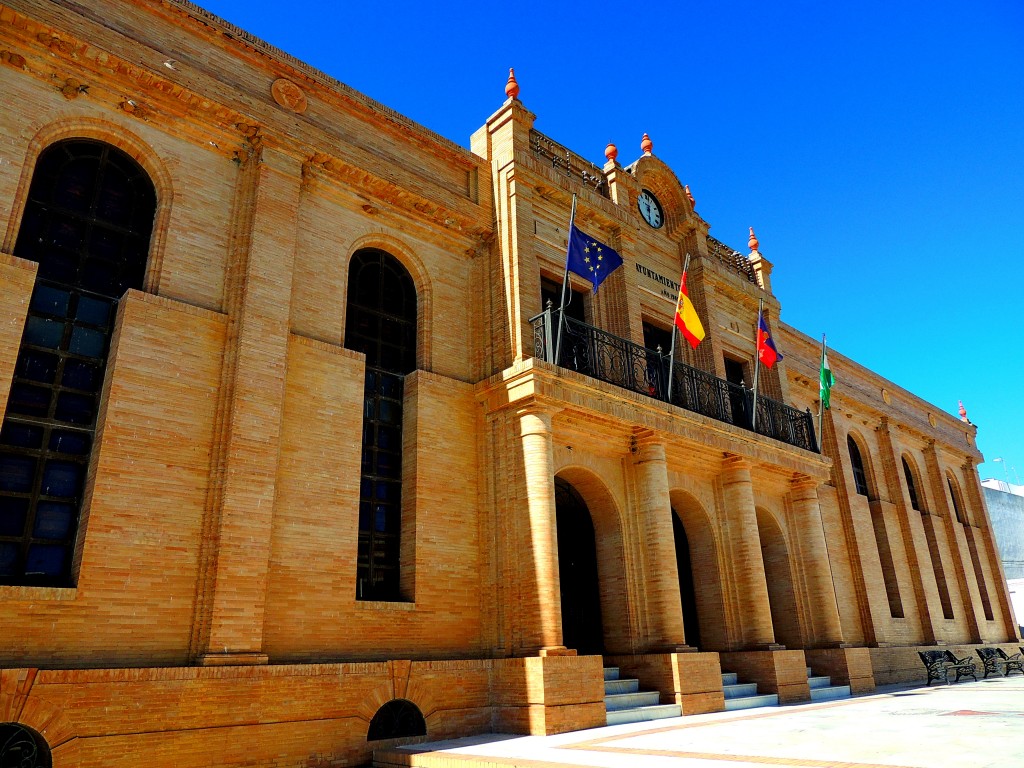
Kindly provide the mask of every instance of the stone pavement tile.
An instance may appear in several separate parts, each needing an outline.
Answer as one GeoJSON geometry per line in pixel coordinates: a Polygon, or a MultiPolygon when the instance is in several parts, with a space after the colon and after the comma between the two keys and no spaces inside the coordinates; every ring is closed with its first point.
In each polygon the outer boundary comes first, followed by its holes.
{"type": "Polygon", "coordinates": [[[416,760],[402,764],[427,768],[550,768],[554,766],[589,766],[596,768],[758,768],[773,766],[797,768],[1024,768],[1024,678],[1014,677],[927,688],[888,688],[880,693],[843,700],[702,715],[594,729],[547,737],[509,737],[488,735],[415,746],[416,760]]]}

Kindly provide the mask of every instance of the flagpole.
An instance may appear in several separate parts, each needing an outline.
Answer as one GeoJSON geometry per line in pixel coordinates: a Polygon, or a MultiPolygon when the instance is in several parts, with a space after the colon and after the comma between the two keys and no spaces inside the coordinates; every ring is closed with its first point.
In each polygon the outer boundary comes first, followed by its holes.
{"type": "Polygon", "coordinates": [[[755,333],[755,372],[753,390],[753,408],[751,430],[756,432],[757,402],[760,361],[758,340],[760,336],[760,330],[763,313],[763,298],[759,299],[758,321],[755,333]]]}
{"type": "MultiPolygon", "coordinates": [[[[667,399],[670,404],[671,402],[672,385],[673,381],[674,351],[677,329],[676,318],[679,314],[679,300],[677,295],[677,303],[675,309],[675,313],[672,319],[672,332],[669,357],[668,379],[667,390],[667,399]]],[[[687,272],[691,254],[687,252],[685,257],[683,273],[682,279],[685,280],[685,276],[687,272]]],[[[681,281],[680,290],[682,292],[683,286],[681,281]]]]}
{"type": "Polygon", "coordinates": [[[823,420],[824,402],[822,389],[823,385],[822,378],[824,367],[825,358],[826,338],[824,332],[822,335],[821,360],[819,368],[819,410],[818,429],[819,451],[824,455],[823,442],[823,420]]]}
{"type": "Polygon", "coordinates": [[[556,340],[555,356],[554,361],[555,365],[560,365],[560,353],[564,324],[564,311],[566,303],[566,297],[568,289],[568,283],[569,265],[568,252],[571,247],[572,230],[573,226],[577,203],[577,194],[573,193],[572,200],[572,204],[569,227],[567,237],[567,246],[566,263],[563,281],[560,305],[559,310],[559,322],[556,340]]]}

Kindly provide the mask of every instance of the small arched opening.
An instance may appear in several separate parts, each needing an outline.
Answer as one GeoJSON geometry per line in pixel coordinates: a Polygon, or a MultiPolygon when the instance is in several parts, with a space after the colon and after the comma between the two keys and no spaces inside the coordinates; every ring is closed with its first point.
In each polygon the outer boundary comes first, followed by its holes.
{"type": "Polygon", "coordinates": [[[0,768],[52,768],[52,758],[50,748],[43,736],[34,730],[18,723],[0,723],[0,768]]]}
{"type": "Polygon", "coordinates": [[[406,699],[394,699],[381,706],[373,717],[368,728],[367,741],[377,741],[425,736],[427,732],[425,720],[419,708],[412,702],[406,699]]]}

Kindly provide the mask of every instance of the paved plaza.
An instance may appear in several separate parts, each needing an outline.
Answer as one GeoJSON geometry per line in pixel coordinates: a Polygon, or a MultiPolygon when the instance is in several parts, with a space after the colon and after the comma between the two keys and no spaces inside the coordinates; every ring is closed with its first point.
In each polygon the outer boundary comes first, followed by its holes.
{"type": "Polygon", "coordinates": [[[762,768],[767,765],[795,768],[1021,768],[1024,764],[1024,677],[1017,676],[926,688],[888,686],[868,695],[838,701],[751,709],[600,728],[548,737],[485,735],[409,747],[378,756],[379,766],[418,766],[422,768],[552,768],[556,766],[589,766],[605,768],[762,768]]]}

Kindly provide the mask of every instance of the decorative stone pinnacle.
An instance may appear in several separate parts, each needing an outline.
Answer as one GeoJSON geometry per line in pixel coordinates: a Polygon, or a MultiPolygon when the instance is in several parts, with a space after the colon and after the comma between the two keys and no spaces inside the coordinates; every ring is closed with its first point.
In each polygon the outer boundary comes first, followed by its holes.
{"type": "Polygon", "coordinates": [[[689,185],[684,185],[684,191],[685,195],[691,204],[691,206],[695,211],[695,199],[690,189],[689,185]]]}
{"type": "Polygon", "coordinates": [[[615,162],[617,158],[618,152],[617,148],[615,144],[611,142],[609,142],[605,149],[605,155],[606,159],[612,162],[615,162]]]}
{"type": "Polygon", "coordinates": [[[641,143],[641,148],[642,152],[646,155],[651,155],[653,150],[653,143],[648,135],[645,131],[641,143]]]}
{"type": "Polygon", "coordinates": [[[750,233],[748,241],[748,245],[752,253],[753,252],[757,252],[759,247],[759,242],[754,232],[753,226],[748,228],[750,233]]]}
{"type": "Polygon", "coordinates": [[[518,98],[520,88],[516,80],[514,73],[514,68],[509,68],[509,76],[505,88],[505,92],[507,97],[514,99],[518,98]]]}
{"type": "Polygon", "coordinates": [[[971,423],[967,416],[967,412],[962,402],[962,400],[958,400],[958,404],[959,406],[958,410],[961,420],[969,424],[971,423]]]}

